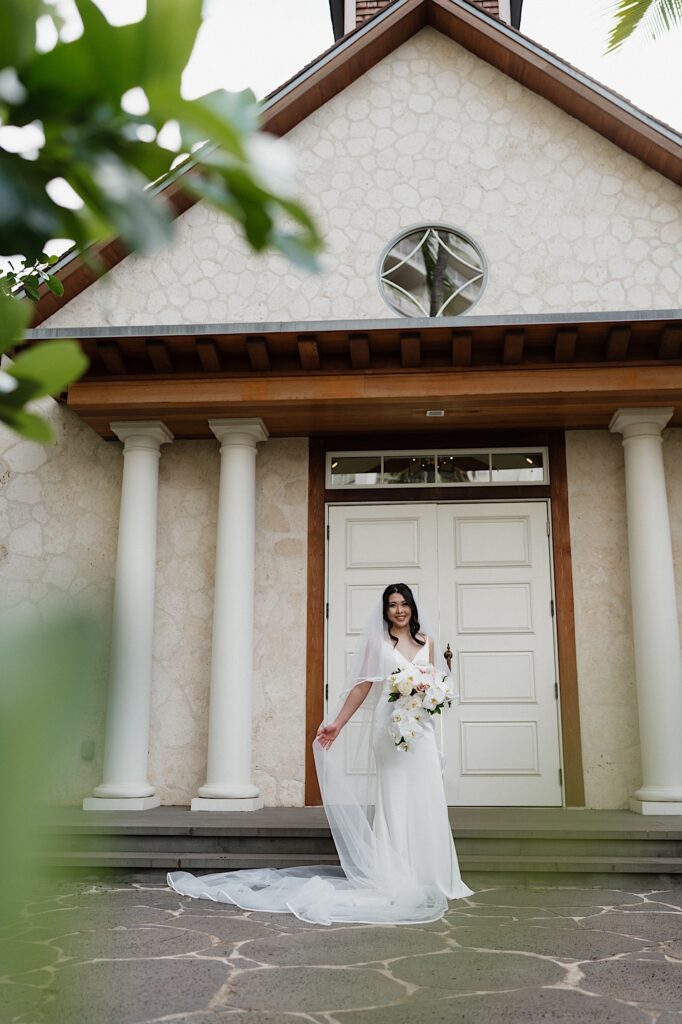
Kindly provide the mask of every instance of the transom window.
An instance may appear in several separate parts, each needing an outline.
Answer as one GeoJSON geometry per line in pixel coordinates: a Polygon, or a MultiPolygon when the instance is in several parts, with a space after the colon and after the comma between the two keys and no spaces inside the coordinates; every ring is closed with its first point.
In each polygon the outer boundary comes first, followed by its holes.
{"type": "Polygon", "coordinates": [[[487,280],[487,263],[481,250],[473,240],[463,232],[443,225],[425,225],[404,231],[386,247],[379,262],[379,286],[384,300],[396,313],[411,317],[435,317],[460,315],[475,305],[482,295],[487,280]]]}
{"type": "Polygon", "coordinates": [[[327,488],[371,487],[414,487],[492,485],[546,484],[548,480],[548,448],[449,449],[378,452],[336,452],[327,454],[327,488]]]}

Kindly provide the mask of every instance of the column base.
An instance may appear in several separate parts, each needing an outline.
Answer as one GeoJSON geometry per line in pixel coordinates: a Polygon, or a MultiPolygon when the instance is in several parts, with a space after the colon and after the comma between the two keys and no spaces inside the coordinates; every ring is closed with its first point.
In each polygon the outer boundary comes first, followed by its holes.
{"type": "Polygon", "coordinates": [[[678,815],[682,816],[682,801],[660,801],[640,800],[633,797],[630,800],[630,809],[635,812],[644,815],[678,815]]]}
{"type": "Polygon", "coordinates": [[[161,802],[159,796],[140,797],[120,798],[87,797],[83,801],[82,810],[108,811],[140,811],[149,809],[160,806],[161,802]]]}
{"type": "Polygon", "coordinates": [[[191,811],[253,811],[262,808],[264,805],[262,797],[241,798],[212,798],[196,797],[191,799],[191,811]]]}

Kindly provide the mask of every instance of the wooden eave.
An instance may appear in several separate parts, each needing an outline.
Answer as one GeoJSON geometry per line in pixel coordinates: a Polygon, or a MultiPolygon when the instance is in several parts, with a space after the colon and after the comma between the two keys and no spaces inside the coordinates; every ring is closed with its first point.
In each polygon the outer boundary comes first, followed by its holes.
{"type": "MultiPolygon", "coordinates": [[[[264,129],[282,137],[424,27],[431,26],[532,91],[539,94],[672,181],[682,184],[682,137],[670,127],[646,114],[623,98],[515,30],[463,0],[396,0],[385,10],[342,39],[269,97],[262,104],[264,129]]],[[[37,304],[34,323],[36,327],[96,280],[94,268],[80,254],[66,255],[55,269],[64,286],[64,295],[60,298],[45,290],[37,304]]],[[[183,190],[184,176],[193,172],[190,161],[167,177],[157,190],[170,204],[173,217],[180,215],[197,201],[183,190]]],[[[105,272],[120,262],[128,253],[118,238],[92,248],[105,272]]]]}
{"type": "Polygon", "coordinates": [[[664,311],[411,319],[77,329],[44,328],[31,331],[29,342],[75,336],[91,360],[87,374],[68,389],[67,404],[102,436],[111,439],[110,421],[118,419],[162,419],[178,437],[209,437],[208,418],[219,416],[261,416],[273,435],[309,435],[403,429],[411,430],[606,427],[614,410],[624,406],[676,406],[673,424],[682,425],[682,311],[664,311]],[[444,417],[425,417],[428,409],[443,409],[444,417]]]}

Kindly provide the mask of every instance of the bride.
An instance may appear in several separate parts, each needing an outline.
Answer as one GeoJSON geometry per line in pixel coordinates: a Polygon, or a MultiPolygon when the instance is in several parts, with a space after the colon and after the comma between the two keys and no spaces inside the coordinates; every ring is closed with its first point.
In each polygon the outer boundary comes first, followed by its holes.
{"type": "Polygon", "coordinates": [[[473,895],[473,891],[462,881],[450,826],[433,714],[422,714],[406,744],[397,745],[393,715],[397,707],[389,699],[392,672],[402,670],[427,666],[450,676],[434,630],[423,611],[420,615],[411,589],[403,582],[386,587],[370,615],[357,650],[350,660],[344,688],[338,699],[334,715],[321,723],[312,746],[324,806],[341,866],[318,864],[301,867],[245,869],[195,876],[183,870],[167,874],[168,885],[179,894],[235,904],[243,909],[292,913],[306,922],[325,924],[340,922],[405,924],[429,922],[444,916],[449,900],[473,895]]]}

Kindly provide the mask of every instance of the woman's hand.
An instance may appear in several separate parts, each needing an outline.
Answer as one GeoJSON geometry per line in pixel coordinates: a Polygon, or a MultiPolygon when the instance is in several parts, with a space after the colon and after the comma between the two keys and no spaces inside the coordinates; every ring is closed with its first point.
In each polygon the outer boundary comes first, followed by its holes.
{"type": "Polygon", "coordinates": [[[329,748],[340,732],[342,727],[336,723],[332,723],[325,726],[320,726],[315,738],[317,739],[324,748],[329,748]]]}

